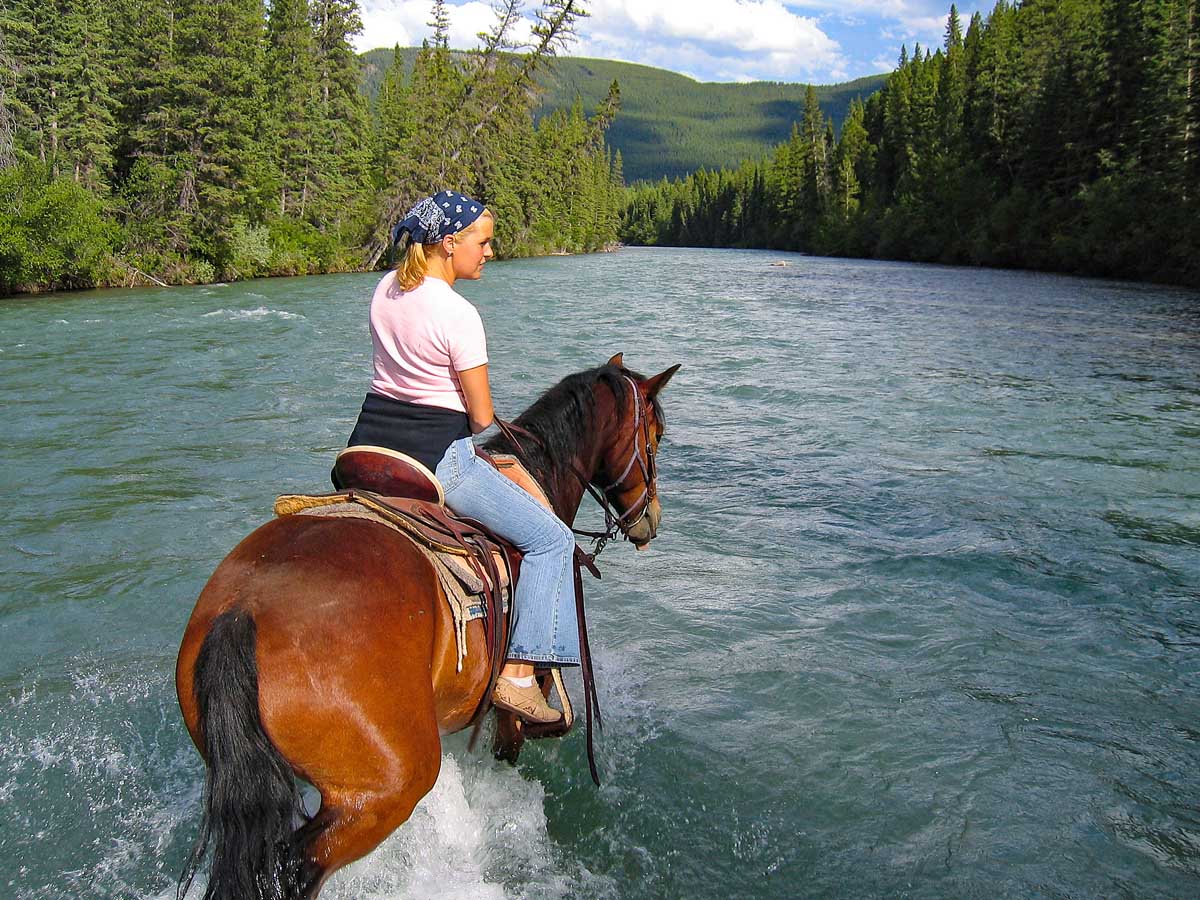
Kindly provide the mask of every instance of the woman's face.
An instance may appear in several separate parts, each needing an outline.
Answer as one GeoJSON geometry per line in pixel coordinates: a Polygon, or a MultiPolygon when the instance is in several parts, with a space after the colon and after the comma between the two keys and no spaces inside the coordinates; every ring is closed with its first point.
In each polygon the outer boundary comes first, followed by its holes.
{"type": "Polygon", "coordinates": [[[485,213],[470,227],[454,236],[452,263],[455,278],[473,280],[481,277],[483,267],[485,262],[494,256],[492,245],[494,222],[490,214],[485,213]]]}

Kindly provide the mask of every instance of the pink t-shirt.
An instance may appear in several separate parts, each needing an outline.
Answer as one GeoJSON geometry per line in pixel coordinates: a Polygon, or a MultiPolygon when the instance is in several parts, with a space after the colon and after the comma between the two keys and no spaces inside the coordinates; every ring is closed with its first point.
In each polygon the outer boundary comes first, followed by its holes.
{"type": "Polygon", "coordinates": [[[488,363],[483,323],[476,309],[444,281],[430,277],[411,291],[402,291],[392,270],[376,286],[370,308],[370,326],[372,338],[374,374],[370,390],[375,393],[403,401],[467,412],[457,373],[488,363]]]}

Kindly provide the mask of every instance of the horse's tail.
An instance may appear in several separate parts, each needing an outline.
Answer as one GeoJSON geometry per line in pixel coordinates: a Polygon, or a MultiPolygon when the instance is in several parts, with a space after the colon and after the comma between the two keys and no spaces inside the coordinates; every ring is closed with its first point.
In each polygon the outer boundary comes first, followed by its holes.
{"type": "Polygon", "coordinates": [[[255,622],[248,612],[233,610],[216,617],[202,644],[195,664],[194,681],[206,774],[203,821],[197,843],[181,877],[177,896],[185,897],[209,849],[213,858],[204,900],[288,900],[300,896],[301,850],[295,837],[295,819],[301,808],[293,771],[266,735],[259,714],[255,622]]]}

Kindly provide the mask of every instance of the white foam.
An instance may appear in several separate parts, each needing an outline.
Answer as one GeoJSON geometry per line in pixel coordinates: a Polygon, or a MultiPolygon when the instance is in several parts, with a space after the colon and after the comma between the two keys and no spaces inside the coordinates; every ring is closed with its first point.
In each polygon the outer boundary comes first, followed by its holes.
{"type": "Polygon", "coordinates": [[[206,318],[222,316],[232,321],[249,320],[257,321],[272,317],[284,320],[305,319],[306,317],[300,314],[260,306],[250,310],[238,310],[222,308],[202,315],[206,318]]]}
{"type": "Polygon", "coordinates": [[[517,897],[599,896],[612,893],[612,885],[566,858],[548,834],[544,806],[544,790],[539,782],[523,779],[517,770],[472,759],[464,771],[454,757],[446,755],[437,784],[420,803],[409,820],[369,856],[333,876],[322,895],[339,900],[506,900],[517,897]]]}
{"type": "MultiPolygon", "coordinates": [[[[0,726],[0,801],[15,812],[12,828],[31,836],[69,828],[84,847],[72,872],[32,870],[33,892],[49,897],[71,896],[80,883],[92,884],[95,896],[172,899],[182,849],[190,844],[199,819],[202,783],[199,759],[180,728],[174,697],[158,671],[106,670],[90,659],[78,659],[67,673],[67,685],[56,682],[48,689],[34,681],[9,697],[0,726]],[[48,780],[72,785],[63,806],[33,801],[48,780]]],[[[407,822],[363,860],[335,875],[322,893],[322,900],[547,900],[569,896],[609,899],[618,895],[615,880],[589,871],[549,834],[544,786],[524,770],[496,763],[483,754],[467,756],[461,740],[453,738],[436,784],[407,822]]],[[[188,897],[203,896],[206,873],[202,869],[188,897]]]]}

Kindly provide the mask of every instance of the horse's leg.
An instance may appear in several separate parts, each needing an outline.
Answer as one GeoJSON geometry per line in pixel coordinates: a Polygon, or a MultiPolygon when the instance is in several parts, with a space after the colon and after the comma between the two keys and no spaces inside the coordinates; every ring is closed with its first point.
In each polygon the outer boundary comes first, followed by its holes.
{"type": "MultiPolygon", "coordinates": [[[[437,581],[431,566],[407,541],[388,541],[386,559],[362,565],[349,597],[344,582],[322,579],[323,573],[310,573],[304,588],[311,598],[258,609],[259,696],[265,730],[284,757],[321,795],[321,810],[296,836],[305,859],[302,896],[314,898],[327,878],[340,868],[366,855],[408,818],[419,800],[434,786],[440,767],[441,747],[432,673],[435,641],[437,581]],[[302,628],[306,639],[295,639],[302,628]]],[[[373,533],[368,531],[356,545],[338,548],[348,557],[363,550],[373,533]]]]}
{"type": "Polygon", "coordinates": [[[441,749],[436,728],[407,728],[403,737],[394,734],[384,737],[389,749],[383,755],[366,746],[353,758],[345,760],[345,771],[338,773],[330,771],[315,784],[322,796],[322,808],[297,834],[308,864],[304,877],[302,895],[306,900],[316,897],[323,883],[337,870],[369,853],[409,818],[416,805],[435,784],[440,767],[441,749]],[[361,778],[361,767],[371,768],[379,764],[391,769],[395,774],[379,781],[361,778]],[[350,780],[338,779],[339,775],[350,775],[350,780]]]}
{"type": "MultiPolygon", "coordinates": [[[[332,872],[369,852],[408,817],[436,780],[441,760],[440,732],[464,727],[486,684],[487,655],[474,653],[456,674],[455,631],[432,566],[407,539],[365,521],[293,516],[268,523],[242,542],[219,567],[198,601],[184,637],[177,666],[177,691],[189,731],[209,763],[209,787],[217,777],[224,805],[211,806],[204,831],[213,838],[213,857],[232,864],[235,889],[219,896],[255,897],[254,886],[281,866],[288,872],[287,897],[313,898],[332,872]],[[301,829],[292,830],[293,771],[322,793],[322,809],[301,829]],[[264,788],[272,787],[272,830],[258,826],[264,788]],[[221,713],[213,720],[202,715],[201,696],[209,698],[208,711],[221,713]],[[208,665],[197,666],[207,645],[208,665]],[[262,751],[250,759],[246,748],[262,751]]],[[[471,623],[475,645],[479,646],[482,625],[471,623]]],[[[188,879],[200,863],[189,866],[188,879]]]]}
{"type": "Polygon", "coordinates": [[[496,708],[496,729],[493,742],[493,754],[496,759],[508,762],[515,765],[517,761],[525,739],[520,718],[513,712],[496,708]]]}

